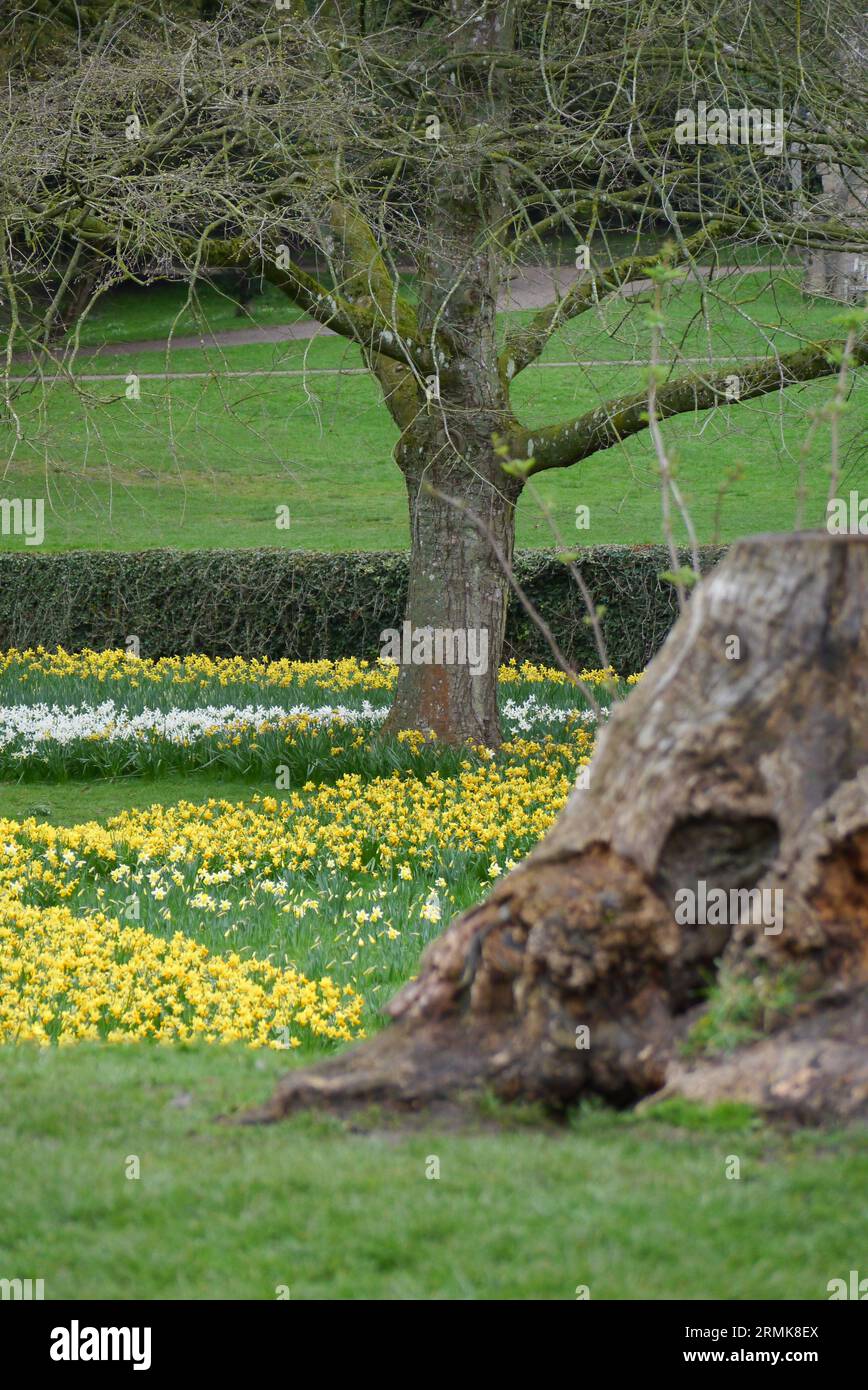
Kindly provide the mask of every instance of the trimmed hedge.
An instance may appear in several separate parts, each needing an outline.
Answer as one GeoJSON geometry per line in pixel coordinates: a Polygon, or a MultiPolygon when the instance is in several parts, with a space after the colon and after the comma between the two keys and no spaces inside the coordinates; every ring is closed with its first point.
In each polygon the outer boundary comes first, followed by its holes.
{"type": "MultiPolygon", "coordinates": [[[[128,635],[137,635],[143,657],[201,652],[212,656],[283,657],[305,660],[347,656],[376,657],[383,628],[401,626],[406,598],[408,557],[404,552],[356,552],[332,554],[281,549],[197,550],[156,549],[130,554],[112,552],[0,553],[0,648],[61,647],[71,651],[123,646],[128,635]]],[[[623,673],[642,669],[664,640],[677,614],[674,588],[658,576],[671,567],[663,546],[607,546],[587,549],[579,566],[597,605],[606,607],[603,627],[612,664],[623,673]]],[[[550,552],[526,551],[516,554],[515,575],[569,659],[578,666],[599,664],[581,597],[565,566],[550,552]]],[[[545,640],[513,596],[507,624],[506,657],[552,662],[545,640]]],[[[708,570],[723,555],[723,547],[704,547],[701,567],[708,570]]]]}

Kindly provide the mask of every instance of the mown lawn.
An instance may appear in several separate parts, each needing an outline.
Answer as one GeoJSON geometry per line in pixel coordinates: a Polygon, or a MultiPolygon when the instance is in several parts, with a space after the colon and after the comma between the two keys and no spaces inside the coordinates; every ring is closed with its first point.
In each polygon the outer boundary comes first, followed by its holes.
{"type": "MultiPolygon", "coordinates": [[[[596,1298],[826,1299],[828,1281],[860,1266],[868,1234],[864,1198],[868,1164],[864,1131],[784,1133],[759,1124],[745,1109],[669,1105],[637,1116],[584,1107],[562,1126],[485,1102],[460,1126],[430,1117],[401,1128],[370,1112],[346,1128],[325,1116],[303,1116],[271,1128],[218,1124],[215,1117],[261,1103],[285,1069],[340,1045],[304,1036],[298,1054],[230,1043],[77,1042],[69,1046],[5,1045],[0,1056],[0,1275],[45,1279],[47,1298],[271,1298],[285,1285],[293,1298],[572,1298],[581,1284],[596,1298]],[[731,1156],[741,1159],[741,1179],[724,1177],[731,1156]],[[431,1157],[440,1160],[440,1180],[425,1178],[431,1157]],[[140,1159],[141,1178],[126,1177],[131,1156],[140,1159]]],[[[421,947],[535,841],[569,784],[552,747],[513,753],[510,783],[468,764],[460,828],[478,841],[459,852],[448,792],[458,770],[446,767],[441,806],[427,805],[425,750],[414,782],[406,748],[379,753],[383,767],[366,767],[367,748],[341,730],[294,744],[292,788],[281,792],[263,769],[272,747],[250,732],[240,751],[167,762],[160,776],[98,776],[114,756],[110,738],[76,751],[92,768],[47,779],[36,755],[0,784],[0,818],[27,849],[0,876],[13,881],[56,840],[89,860],[57,860],[26,888],[34,906],[120,914],[134,884],[138,927],[167,942],[179,930],[217,956],[234,951],[353,981],[366,998],[365,1029],[380,1027],[379,1007],[417,967],[421,947]],[[261,856],[217,906],[195,906],[199,848],[175,857],[175,836],[189,836],[209,798],[228,801],[221,852],[245,857],[253,806],[261,856]],[[134,877],[115,881],[99,827],[118,814],[186,802],[197,809],[188,821],[133,816],[120,836],[134,877]],[[297,793],[313,816],[309,850],[293,842],[282,802],[297,793]],[[334,865],[343,815],[363,865],[334,865]],[[261,887],[273,876],[287,880],[285,916],[261,887]],[[341,808],[328,789],[349,772],[352,804],[341,808]],[[430,850],[415,838],[422,812],[431,819],[430,850]],[[285,859],[273,866],[262,855],[271,833],[285,859]],[[64,838],[61,829],[92,822],[94,834],[64,838]],[[316,903],[296,918],[288,906],[308,896],[316,903]],[[7,824],[33,818],[27,836],[7,824]],[[522,763],[536,769],[524,792],[522,763]],[[394,862],[375,859],[392,842],[394,862]]],[[[87,409],[66,384],[19,398],[26,435],[5,471],[2,493],[48,497],[46,548],[285,544],[330,550],[406,546],[406,502],[390,454],[395,435],[352,346],[327,338],[305,343],[97,359],[79,368],[107,373],[214,370],[211,380],[143,381],[141,401],[126,401],[121,380],[86,384],[87,409]],[[275,506],[290,506],[291,530],[275,530],[275,506]],[[345,366],[349,375],[277,376],[345,366]]],[[[809,413],[831,397],[830,382],[666,426],[701,540],[792,526],[809,413]]],[[[649,443],[639,438],[572,471],[543,479],[519,506],[519,544],[551,543],[538,503],[548,501],[565,540],[587,542],[659,540],[659,495],[649,443]],[[591,530],[575,532],[575,507],[591,506],[591,530]]],[[[644,385],[643,361],[648,345],[641,304],[588,313],[549,347],[546,366],[520,377],[514,400],[528,425],[562,419],[644,385]]],[[[696,289],[682,289],[669,304],[669,354],[729,360],[833,333],[834,305],[807,304],[782,274],[769,286],[758,276],[727,292],[738,307],[715,305],[710,343],[696,289]]],[[[159,336],[179,307],[176,291],[111,304],[90,340],[159,336]]],[[[843,426],[841,490],[868,486],[868,466],[857,450],[865,387],[858,388],[843,426]]],[[[827,488],[828,428],[820,427],[805,469],[807,523],[820,521],[827,488]]],[[[98,690],[11,685],[1,702],[103,698],[98,690]]],[[[259,323],[287,322],[288,306],[265,297],[252,311],[259,323]]],[[[205,304],[212,328],[239,327],[228,300],[205,304]]],[[[116,692],[138,710],[142,691],[116,692]]]]}
{"type": "MultiPolygon", "coordinates": [[[[312,1113],[269,1127],[219,1122],[263,1103],[284,1071],[341,1046],[299,1031],[299,1052],[229,1043],[133,1041],[134,1025],[127,1039],[43,1046],[6,1040],[0,1101],[0,1267],[5,1277],[44,1278],[47,1299],[271,1299],[288,1289],[292,1299],[574,1299],[580,1285],[595,1299],[825,1299],[828,1281],[858,1267],[868,1231],[863,1197],[868,1170],[864,1131],[783,1132],[763,1125],[742,1105],[706,1109],[672,1101],[634,1115],[583,1105],[559,1125],[534,1107],[506,1108],[485,1096],[460,1117],[433,1114],[401,1122],[370,1109],[346,1124],[312,1113]],[[726,1177],[734,1156],[741,1163],[738,1181],[726,1177]]],[[[395,806],[367,825],[363,803],[377,781],[349,785],[356,808],[334,809],[371,865],[328,867],[341,826],[327,823],[303,873],[287,867],[296,852],[278,806],[293,791],[276,792],[272,782],[195,767],[161,776],[0,783],[0,815],[12,903],[0,902],[12,928],[9,980],[19,974],[15,895],[46,906],[65,902],[80,919],[97,908],[121,913],[129,884],[117,888],[101,826],[123,811],[204,803],[185,827],[159,832],[160,814],[145,816],[152,832],[116,826],[118,859],[134,865],[142,909],[132,925],[167,941],[178,933],[206,946],[213,960],[230,952],[290,960],[314,978],[324,970],[364,991],[366,1031],[382,1026],[378,1008],[417,967],[422,945],[443,927],[419,914],[436,884],[445,919],[485,894],[489,877],[535,840],[529,790],[491,802],[469,772],[465,826],[475,826],[480,852],[458,852],[443,779],[442,809],[427,807],[432,858],[413,845],[417,819],[395,806]],[[166,859],[177,871],[199,852],[185,838],[212,797],[225,801],[239,856],[251,855],[242,809],[274,798],[273,833],[284,863],[267,867],[298,895],[320,899],[312,918],[278,917],[256,897],[257,869],[247,864],[237,913],[196,912],[188,887],[165,925],[151,897],[166,859]],[[378,849],[387,841],[413,869],[375,868],[378,849]],[[359,933],[353,922],[361,904],[370,918],[359,933]],[[382,901],[387,918],[375,924],[372,904],[382,901]],[[226,920],[249,929],[227,939],[226,920]],[[395,940],[381,930],[391,920],[400,930],[395,940]],[[32,847],[16,859],[15,840],[32,847]],[[22,886],[37,858],[43,867],[22,886]]],[[[138,676],[115,679],[108,658],[29,661],[8,667],[0,694],[29,700],[94,701],[107,685],[131,707],[142,700],[138,676]]],[[[59,1018],[71,1002],[42,984],[78,946],[62,933],[16,990],[59,1018]]],[[[147,697],[188,705],[209,695],[214,681],[205,673],[203,686],[154,681],[147,697]]],[[[563,794],[549,744],[542,759],[529,742],[523,755],[550,788],[548,811],[563,794]]],[[[528,687],[557,705],[569,692],[551,680],[528,687]]],[[[295,704],[298,690],[271,683],[259,694],[295,704]]],[[[76,969],[103,949],[94,929],[76,969]]],[[[244,744],[263,735],[248,729],[237,752],[239,767],[250,763],[244,744]]],[[[346,700],[379,693],[362,685],[339,692],[346,700]]],[[[127,1006],[108,995],[106,1005],[121,1020],[127,1006]]],[[[215,817],[204,843],[226,836],[215,817]]],[[[317,698],[334,698],[331,676],[317,698]]],[[[224,688],[239,700],[244,683],[224,688]]],[[[303,788],[308,806],[321,793],[303,788]]]]}
{"type": "Polygon", "coordinates": [[[713,1112],[668,1105],[655,1120],[584,1109],[564,1128],[541,1127],[533,1112],[508,1118],[497,1105],[482,1105],[467,1129],[428,1120],[419,1128],[394,1129],[373,1112],[358,1119],[350,1132],[326,1116],[304,1116],[268,1128],[219,1125],[214,1117],[263,1101],[287,1065],[286,1056],[219,1047],[104,1046],[85,1044],[64,1050],[5,1050],[0,1109],[2,1268],[10,1276],[44,1278],[46,1298],[273,1299],[284,1285],[293,1299],[575,1299],[577,1285],[588,1285],[591,1299],[825,1299],[827,1282],[858,1265],[866,1246],[865,1188],[868,1164],[864,1133],[783,1134],[755,1125],[747,1112],[731,1107],[713,1112]],[[740,1180],[724,1177],[726,1159],[741,1158],[740,1180]],[[440,1180],[425,1178],[432,1156],[440,1160],[440,1180]],[[140,1178],[127,1178],[131,1156],[139,1158],[140,1178]]]}
{"type": "MultiPolygon", "coordinates": [[[[407,543],[406,498],[391,454],[397,435],[355,348],[334,337],[300,342],[80,360],[79,370],[114,375],[119,379],[81,384],[81,397],[65,383],[27,389],[16,401],[25,434],[4,471],[3,493],[46,498],[46,549],[283,545],[324,550],[403,548],[407,543]],[[140,378],[141,400],[125,399],[125,376],[166,370],[205,373],[195,380],[140,378]],[[290,529],[276,529],[277,507],[289,507],[290,529]]],[[[759,400],[669,422],[665,428],[699,537],[704,541],[793,526],[810,415],[829,400],[833,387],[827,380],[759,400]]],[[[565,543],[644,543],[661,539],[660,502],[656,462],[648,438],[641,435],[574,468],[543,476],[518,504],[518,544],[535,547],[555,543],[541,506],[548,502],[565,543]],[[590,507],[590,527],[576,531],[578,505],[590,507]]],[[[740,355],[763,355],[836,334],[834,304],[803,299],[789,274],[747,276],[710,295],[707,331],[701,294],[691,285],[675,292],[667,310],[668,357],[702,359],[708,365],[681,363],[677,370],[727,370],[740,355]]],[[[514,402],[520,417],[529,427],[562,421],[647,384],[644,366],[649,350],[644,306],[634,300],[593,311],[570,324],[547,348],[544,365],[527,371],[515,381],[514,402]]],[[[864,384],[856,387],[842,425],[842,490],[866,489],[868,464],[858,442],[866,414],[864,384]]],[[[821,523],[828,486],[829,429],[821,423],[804,460],[805,523],[821,523]]],[[[23,548],[22,537],[0,536],[0,548],[23,548]]],[[[502,329],[528,314],[501,314],[502,329]]]]}
{"type": "Polygon", "coordinates": [[[87,820],[102,821],[125,810],[158,804],[171,805],[183,798],[193,801],[204,801],[216,795],[234,801],[247,800],[255,794],[275,795],[274,780],[229,777],[217,778],[213,773],[189,772],[157,778],[134,776],[120,778],[65,782],[50,781],[0,782],[0,815],[21,821],[31,815],[40,821],[55,825],[73,826],[87,820]]]}

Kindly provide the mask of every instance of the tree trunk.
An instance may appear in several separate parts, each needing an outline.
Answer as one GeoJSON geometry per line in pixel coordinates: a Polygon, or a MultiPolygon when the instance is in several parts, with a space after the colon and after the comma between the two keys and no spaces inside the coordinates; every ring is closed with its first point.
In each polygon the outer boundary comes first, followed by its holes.
{"type": "Polygon", "coordinates": [[[522,865],[499,882],[487,901],[458,918],[426,952],[418,975],[391,1002],[392,1027],[334,1060],[287,1077],[258,1119],[273,1119],[309,1104],[339,1108],[373,1102],[413,1108],[490,1088],[504,1099],[529,1098],[560,1108],[592,1092],[620,1105],[667,1088],[705,1096],[736,1095],[791,1114],[868,1113],[868,1039],[868,623],[868,542],[861,538],[802,534],[740,541],[698,591],[631,697],[614,712],[590,764],[590,788],[574,791],[554,828],[522,865]],[[678,1045],[698,1016],[704,983],[720,964],[746,990],[786,985],[794,997],[779,1019],[765,1022],[772,1035],[725,1062],[687,1066],[678,1045]],[[728,903],[724,922],[683,923],[682,904],[716,892],[728,903]],[[765,889],[774,912],[752,918],[746,892],[765,889]]]}
{"type": "MultiPolygon", "coordinates": [[[[54,346],[61,341],[69,329],[75,325],[84,311],[92,295],[98,279],[97,271],[85,264],[77,273],[74,263],[67,271],[67,277],[58,290],[50,309],[47,324],[47,341],[54,346]]],[[[76,261],[80,265],[81,257],[76,261]]]]}
{"type": "Polygon", "coordinates": [[[499,746],[498,671],[501,661],[509,595],[508,577],[490,541],[495,541],[505,564],[511,567],[514,541],[514,514],[518,485],[500,470],[489,440],[479,439],[476,447],[457,458],[450,447],[438,449],[414,431],[399,453],[408,489],[411,531],[410,577],[405,627],[408,636],[415,634],[415,649],[403,650],[396,695],[384,732],[415,728],[432,732],[443,742],[458,743],[470,740],[493,747],[499,746]]]}
{"type": "Polygon", "coordinates": [[[245,270],[238,273],[235,286],[236,312],[235,317],[248,317],[249,308],[259,293],[261,286],[258,277],[245,270]]]}
{"type": "MultiPolygon", "coordinates": [[[[479,130],[481,143],[488,122],[503,123],[507,98],[501,75],[470,64],[461,74],[452,97],[441,102],[432,149],[426,252],[420,270],[419,324],[424,338],[439,332],[452,344],[453,358],[442,378],[428,379],[424,400],[403,433],[395,454],[408,489],[411,533],[410,580],[405,624],[411,634],[429,631],[435,646],[431,660],[420,636],[420,660],[402,660],[395,702],[384,730],[422,729],[451,744],[471,740],[495,747],[500,743],[497,684],[506,621],[508,582],[503,566],[512,564],[515,508],[522,484],[503,472],[494,444],[498,436],[509,442],[519,431],[499,374],[496,317],[499,264],[487,230],[504,215],[504,189],[490,162],[482,157],[455,159],[450,152],[450,133],[459,127],[479,130]],[[462,660],[438,660],[443,648],[462,660]],[[471,645],[479,660],[468,661],[471,645]]],[[[453,0],[455,53],[507,51],[512,47],[513,6],[501,0],[453,0]]]]}
{"type": "MultiPolygon", "coordinates": [[[[809,249],[804,253],[805,271],[803,282],[803,291],[811,295],[831,298],[846,303],[860,303],[868,289],[868,258],[851,251],[841,252],[831,250],[809,249]]],[[[866,186],[852,174],[844,175],[839,167],[831,165],[818,165],[818,175],[822,185],[822,199],[831,216],[843,219],[857,211],[864,203],[866,186]]]]}
{"type": "MultiPolygon", "coordinates": [[[[835,299],[845,303],[860,303],[868,289],[868,258],[853,251],[840,251],[811,248],[804,253],[805,270],[803,286],[804,293],[835,299]]],[[[855,168],[820,160],[813,164],[812,175],[821,188],[815,211],[825,212],[833,221],[843,221],[861,214],[868,189],[855,168]]],[[[839,80],[851,84],[861,79],[867,56],[865,26],[851,24],[841,37],[839,47],[839,80]]]]}

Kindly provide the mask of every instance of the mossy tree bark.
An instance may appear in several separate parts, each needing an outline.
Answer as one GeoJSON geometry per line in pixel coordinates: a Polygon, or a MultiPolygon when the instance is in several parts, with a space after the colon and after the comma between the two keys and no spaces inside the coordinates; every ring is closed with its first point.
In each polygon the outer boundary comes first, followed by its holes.
{"type": "Polygon", "coordinates": [[[394,701],[384,728],[385,735],[409,728],[430,731],[444,743],[476,742],[496,749],[501,740],[497,676],[502,657],[509,596],[507,572],[513,560],[515,504],[520,486],[501,471],[489,437],[470,440],[464,427],[462,458],[454,457],[455,440],[433,447],[419,428],[413,430],[398,452],[408,491],[411,532],[411,558],[405,623],[411,633],[431,632],[450,656],[446,659],[402,662],[394,701]]]}
{"type": "MultiPolygon", "coordinates": [[[[508,578],[514,547],[514,512],[522,484],[504,472],[494,444],[498,437],[510,440],[516,449],[524,433],[512,413],[498,357],[496,318],[500,266],[493,241],[483,233],[506,215],[505,180],[481,149],[455,161],[450,140],[508,123],[506,82],[498,72],[472,69],[464,75],[461,95],[444,102],[427,213],[428,234],[421,269],[418,321],[423,340],[433,342],[438,333],[448,346],[442,367],[438,359],[406,424],[394,455],[407,486],[411,541],[410,578],[406,618],[410,631],[439,633],[454,660],[403,661],[386,733],[420,728],[451,744],[472,740],[495,748],[500,742],[497,682],[507,615],[508,578]]],[[[503,54],[512,49],[514,12],[512,5],[479,4],[477,0],[454,0],[455,31],[450,43],[455,53],[503,54]]]]}
{"type": "MultiPolygon", "coordinates": [[[[420,6],[411,0],[287,0],[279,5],[216,6],[116,0],[110,5],[17,5],[0,38],[10,78],[0,92],[9,138],[0,144],[0,179],[16,194],[4,200],[0,269],[10,325],[4,362],[7,411],[21,390],[16,363],[29,357],[74,370],[75,351],[50,341],[50,324],[83,317],[73,293],[83,268],[100,273],[85,297],[94,306],[111,285],[183,274],[191,288],[209,273],[235,272],[276,287],[307,315],[359,347],[401,436],[394,456],[408,486],[413,566],[405,621],[414,629],[486,636],[487,670],[470,673],[468,661],[403,661],[388,732],[422,727],[448,742],[498,743],[497,675],[519,480],[502,472],[500,450],[532,475],[584,464],[649,428],[647,390],[614,395],[607,389],[581,414],[521,425],[533,397],[515,383],[550,350],[575,351],[561,331],[610,297],[642,286],[659,271],[695,272],[736,262],[743,243],[837,258],[838,279],[865,251],[866,150],[860,141],[859,18],[855,0],[842,0],[834,29],[808,7],[748,6],[745,16],[714,3],[681,34],[668,0],[595,7],[482,0],[420,6]],[[805,172],[788,188],[780,159],[749,141],[706,146],[673,139],[677,113],[713,89],[723,109],[751,111],[772,99],[786,112],[786,155],[805,172]],[[554,234],[567,237],[577,274],[534,313],[495,325],[498,295],[554,234]],[[634,250],[613,260],[606,243],[615,228],[630,229],[634,250]],[[35,302],[50,306],[38,333],[29,322],[35,302]],[[814,188],[827,169],[841,187],[814,188]],[[806,112],[805,63],[815,75],[806,112]],[[299,263],[303,252],[316,254],[316,271],[299,263]]],[[[740,403],[839,373],[843,329],[835,337],[757,359],[672,363],[655,394],[658,421],[731,406],[740,403]]],[[[852,366],[868,364],[868,335],[852,344],[852,366]]],[[[768,337],[765,310],[753,326],[768,337]]]]}
{"type": "Polygon", "coordinates": [[[663,649],[599,738],[587,789],[574,791],[556,825],[531,855],[427,949],[418,977],[402,989],[388,1010],[395,1022],[381,1034],[326,1064],[289,1075],[258,1119],[275,1118],[307,1105],[341,1108],[372,1102],[412,1108],[491,1088],[504,1099],[535,1099],[559,1108],[593,1092],[621,1105],[672,1086],[714,1095],[717,1075],[720,1091],[799,1113],[859,1114],[868,1107],[868,1053],[852,1030],[866,1028],[868,959],[868,541],[803,534],[741,541],[697,591],[663,649]],[[733,979],[794,979],[795,1001],[781,1032],[752,1048],[758,1065],[685,1068],[678,1048],[709,976],[722,961],[733,979]],[[725,924],[679,925],[676,905],[686,889],[701,894],[703,884],[732,896],[756,889],[781,896],[779,917],[756,922],[740,909],[725,924]]]}

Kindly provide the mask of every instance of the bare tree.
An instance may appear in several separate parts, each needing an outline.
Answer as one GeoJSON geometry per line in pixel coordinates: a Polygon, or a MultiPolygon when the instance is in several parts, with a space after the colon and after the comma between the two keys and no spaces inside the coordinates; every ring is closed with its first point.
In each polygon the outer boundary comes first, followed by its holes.
{"type": "MultiPolygon", "coordinates": [[[[212,15],[190,5],[40,5],[14,3],[4,38],[0,275],[8,313],[5,395],[14,432],[14,353],[47,347],[54,316],[74,293],[84,266],[94,288],[87,306],[119,281],[171,274],[194,280],[225,268],[263,276],[320,323],[358,344],[400,434],[394,457],[406,483],[412,541],[407,621],[420,640],[418,659],[402,663],[389,729],[425,728],[450,741],[499,742],[496,675],[502,650],[517,503],[528,477],[581,464],[649,428],[648,391],[602,399],[595,409],[531,429],[512,405],[514,384],[572,319],[644,287],[655,272],[676,269],[699,285],[706,321],[726,292],[699,261],[723,267],[743,241],[784,250],[853,255],[866,246],[862,197],[837,210],[818,200],[805,173],[812,160],[833,163],[859,189],[865,176],[864,92],[836,63],[842,37],[862,23],[854,0],[825,5],[751,0],[736,11],[722,0],[447,0],[323,0],[225,4],[212,15]],[[531,321],[501,338],[497,302],[516,267],[554,231],[571,238],[579,273],[531,321]],[[430,645],[430,634],[485,634],[487,661],[471,666],[430,645]],[[634,229],[636,251],[619,258],[596,258],[595,237],[618,226],[634,229]],[[794,190],[787,145],[798,145],[803,178],[794,190]],[[399,270],[409,263],[416,272],[416,295],[403,289],[399,270]],[[653,234],[656,250],[637,245],[641,233],[653,234]]],[[[728,366],[684,367],[676,344],[653,394],[653,424],[730,404],[734,372],[741,404],[839,371],[835,343],[807,341],[799,350],[728,366]]],[[[852,364],[865,364],[868,346],[856,337],[852,364]]]]}

